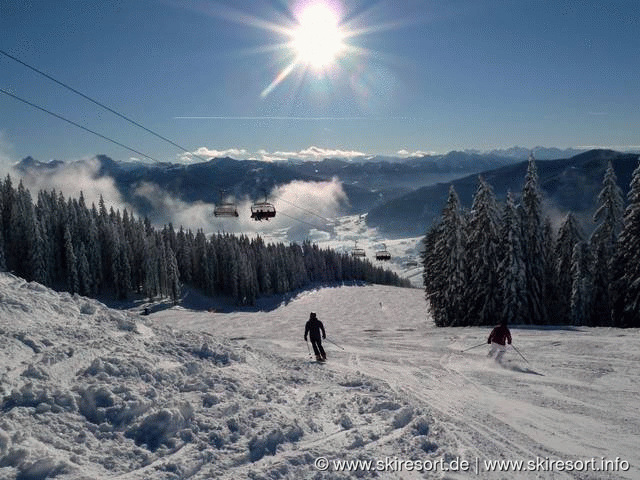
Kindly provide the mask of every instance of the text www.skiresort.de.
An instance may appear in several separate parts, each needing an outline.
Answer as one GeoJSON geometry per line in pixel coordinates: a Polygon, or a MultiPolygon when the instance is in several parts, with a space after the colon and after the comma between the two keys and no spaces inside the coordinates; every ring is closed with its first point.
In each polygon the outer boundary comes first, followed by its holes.
{"type": "Polygon", "coordinates": [[[565,460],[542,457],[526,460],[510,460],[504,459],[496,460],[475,458],[472,462],[458,457],[429,460],[407,460],[396,457],[387,457],[382,460],[331,460],[325,457],[317,457],[314,463],[316,468],[321,471],[352,472],[360,471],[367,472],[411,472],[468,472],[478,474],[484,472],[628,472],[631,467],[629,462],[619,457],[609,459],[605,457],[565,460]]]}

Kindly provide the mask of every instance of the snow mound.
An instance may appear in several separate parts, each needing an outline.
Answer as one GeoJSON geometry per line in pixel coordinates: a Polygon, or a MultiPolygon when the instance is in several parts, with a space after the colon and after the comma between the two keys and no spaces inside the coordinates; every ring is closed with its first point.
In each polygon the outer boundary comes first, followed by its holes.
{"type": "Polygon", "coordinates": [[[0,477],[28,479],[61,477],[68,478],[93,478],[136,471],[193,442],[207,447],[214,419],[199,414],[199,410],[211,410],[212,389],[223,394],[237,391],[236,381],[222,373],[224,369],[244,361],[244,351],[219,342],[208,334],[181,332],[146,325],[142,319],[130,314],[111,310],[94,300],[53,291],[2,272],[0,279],[0,356],[2,386],[0,392],[0,477]]]}

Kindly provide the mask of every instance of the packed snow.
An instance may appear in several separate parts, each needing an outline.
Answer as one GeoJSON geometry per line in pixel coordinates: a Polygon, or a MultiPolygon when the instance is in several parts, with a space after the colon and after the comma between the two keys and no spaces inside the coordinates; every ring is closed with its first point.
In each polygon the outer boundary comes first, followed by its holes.
{"type": "Polygon", "coordinates": [[[510,347],[500,364],[487,357],[487,328],[435,328],[427,312],[423,290],[377,286],[346,286],[308,291],[262,306],[263,310],[226,312],[221,309],[189,309],[183,306],[157,305],[149,316],[140,316],[140,308],[123,311],[109,309],[97,301],[54,291],[0,272],[0,478],[37,479],[176,479],[499,478],[640,478],[638,395],[640,391],[638,331],[603,328],[511,328],[515,344],[526,360],[510,347]],[[303,338],[304,324],[313,310],[326,327],[327,363],[314,362],[303,338]],[[528,472],[489,472],[485,463],[499,460],[532,462],[528,472]],[[351,471],[337,471],[342,460],[379,462],[367,471],[364,463],[351,471]],[[594,471],[605,460],[611,472],[594,471]],[[570,471],[560,461],[585,468],[570,471]],[[422,462],[422,471],[411,466],[408,461],[422,462]]]}

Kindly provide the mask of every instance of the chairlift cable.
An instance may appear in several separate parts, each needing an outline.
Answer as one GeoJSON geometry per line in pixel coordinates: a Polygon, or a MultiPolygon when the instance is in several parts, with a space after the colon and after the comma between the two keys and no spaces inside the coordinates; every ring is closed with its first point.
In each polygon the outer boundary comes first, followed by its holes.
{"type": "Polygon", "coordinates": [[[88,128],[51,111],[44,108],[7,91],[1,88],[0,87],[0,92],[5,94],[19,101],[39,110],[55,117],[77,127],[101,138],[137,154],[156,162],[161,163],[160,161],[146,154],[132,148],[113,139],[88,128]]]}
{"type": "MultiPolygon", "coordinates": [[[[136,126],[189,154],[206,162],[206,159],[188,150],[182,146],[135,121],[100,102],[79,91],[71,86],[32,66],[10,54],[5,51],[0,49],[0,54],[1,54],[17,62],[52,81],[91,102],[136,126]]],[[[145,157],[160,163],[159,161],[145,155],[145,157]]]]}
{"type": "MultiPolygon", "coordinates": [[[[88,128],[40,106],[5,90],[0,87],[0,92],[21,102],[50,115],[66,122],[74,126],[110,142],[128,150],[158,163],[162,163],[157,159],[113,139],[88,128]]],[[[295,221],[306,224],[317,229],[322,228],[311,223],[289,215],[281,212],[280,214],[295,221]]]]}
{"type": "Polygon", "coordinates": [[[273,198],[284,202],[299,209],[317,217],[329,223],[334,223],[335,221],[336,220],[331,220],[327,218],[308,209],[299,206],[280,197],[273,195],[272,196],[273,198]]]}
{"type": "MultiPolygon", "coordinates": [[[[99,101],[81,92],[75,88],[61,81],[1,49],[0,53],[31,70],[76,94],[100,107],[112,113],[122,119],[136,126],[187,153],[205,162],[208,160],[199,155],[192,152],[186,148],[158,133],[146,127],[132,119],[99,101]]],[[[310,210],[306,209],[286,200],[279,198],[281,200],[301,210],[311,214],[331,223],[332,221],[310,210]]],[[[159,163],[161,162],[152,157],[136,152],[143,156],[159,163]]],[[[129,150],[133,150],[127,147],[129,150]]]]}
{"type": "MultiPolygon", "coordinates": [[[[186,153],[205,162],[208,160],[162,135],[146,127],[123,114],[95,99],[81,92],[75,88],[61,81],[1,49],[0,54],[5,56],[74,93],[130,123],[174,146],[186,153]]],[[[160,160],[138,151],[106,136],[92,130],[35,104],[19,97],[4,90],[0,89],[1,92],[33,107],[104,139],[119,146],[151,160],[157,163],[162,163],[160,160]]],[[[274,197],[292,206],[317,217],[331,224],[335,222],[315,212],[278,197],[274,197]]],[[[292,219],[312,226],[318,228],[317,226],[305,221],[283,214],[292,219]]]]}
{"type": "Polygon", "coordinates": [[[309,222],[302,220],[298,218],[294,217],[282,212],[278,212],[278,215],[281,215],[289,218],[293,220],[297,221],[301,223],[304,223],[314,228],[319,230],[323,228],[309,222]]]}

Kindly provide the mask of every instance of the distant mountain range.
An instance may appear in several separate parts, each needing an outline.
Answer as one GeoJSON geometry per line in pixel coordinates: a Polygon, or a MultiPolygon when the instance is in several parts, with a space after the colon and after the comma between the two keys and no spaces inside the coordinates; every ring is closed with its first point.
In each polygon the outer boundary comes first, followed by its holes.
{"type": "MultiPolygon", "coordinates": [[[[454,151],[444,154],[428,153],[417,153],[407,156],[371,155],[364,155],[344,157],[329,157],[331,158],[360,163],[365,162],[378,162],[382,161],[393,162],[403,162],[415,160],[432,160],[437,162],[446,157],[450,158],[460,154],[466,154],[475,158],[486,157],[497,157],[510,160],[524,160],[528,158],[529,154],[533,153],[535,158],[543,160],[551,160],[555,159],[568,158],[592,149],[590,148],[568,148],[562,149],[554,147],[548,147],[538,146],[531,148],[516,146],[508,148],[487,150],[466,149],[460,152],[454,151]]],[[[314,161],[307,157],[290,157],[289,161],[298,163],[303,162],[314,161]]],[[[322,149],[311,149],[318,155],[322,154],[322,149]]]]}
{"type": "MultiPolygon", "coordinates": [[[[595,210],[605,171],[608,161],[612,161],[619,185],[626,196],[633,171],[638,165],[638,154],[622,153],[610,150],[592,150],[567,159],[551,160],[537,160],[539,183],[545,202],[545,207],[552,220],[558,220],[568,212],[573,211],[581,221],[585,231],[589,232],[593,227],[591,217],[595,210]]],[[[391,200],[373,208],[368,214],[367,223],[393,235],[410,236],[424,234],[428,228],[440,215],[448,194],[449,186],[453,185],[464,207],[469,208],[478,184],[478,174],[473,174],[449,182],[426,186],[391,200]]],[[[498,200],[504,200],[508,191],[512,192],[518,197],[523,186],[528,162],[524,161],[480,173],[493,188],[498,200]]]]}
{"type": "Polygon", "coordinates": [[[588,151],[588,149],[577,149],[573,148],[561,149],[553,147],[547,147],[537,146],[531,149],[516,146],[506,149],[498,149],[492,150],[486,153],[501,156],[507,158],[519,160],[526,160],[531,153],[537,160],[554,160],[558,159],[569,158],[584,152],[588,151]]]}
{"type": "MultiPolygon", "coordinates": [[[[117,162],[101,154],[92,160],[94,179],[109,177],[124,199],[140,214],[148,216],[153,221],[157,214],[148,198],[137,193],[139,186],[151,184],[174,197],[188,203],[197,202],[218,203],[222,191],[237,198],[259,199],[274,188],[295,181],[329,181],[336,177],[341,181],[349,202],[339,214],[367,214],[367,223],[380,229],[390,236],[420,236],[441,213],[450,184],[454,185],[464,206],[469,208],[477,185],[477,177],[480,173],[493,187],[499,200],[503,200],[509,190],[519,195],[526,171],[526,159],[532,150],[515,147],[509,149],[484,153],[469,151],[404,158],[378,157],[357,160],[329,159],[318,161],[293,161],[271,162],[217,158],[206,162],[189,164],[117,162]]],[[[607,150],[592,150],[565,158],[548,160],[536,157],[541,186],[549,212],[556,217],[573,210],[582,221],[586,231],[593,227],[589,219],[595,208],[607,161],[612,160],[622,190],[627,193],[632,172],[638,162],[638,155],[607,150]]],[[[70,168],[70,164],[60,161],[40,162],[28,156],[14,167],[23,176],[45,177],[70,168]]],[[[535,147],[533,155],[554,156],[573,151],[535,147]]]]}
{"type": "MultiPolygon", "coordinates": [[[[373,207],[423,186],[458,178],[463,175],[510,164],[512,160],[489,154],[451,152],[447,155],[396,159],[379,157],[358,161],[339,159],[300,162],[292,161],[268,162],[253,160],[236,160],[228,157],[212,159],[206,162],[188,164],[117,162],[104,155],[98,155],[91,162],[98,161],[98,167],[94,174],[96,178],[111,177],[122,197],[140,213],[153,219],[153,208],[146,198],[135,194],[142,184],[152,184],[175,197],[189,203],[197,201],[216,203],[220,201],[221,191],[226,196],[257,199],[274,188],[295,181],[330,181],[337,177],[343,184],[343,188],[349,199],[349,205],[343,213],[365,213],[373,207]]],[[[53,175],[71,166],[61,161],[42,162],[28,156],[14,167],[23,176],[40,176],[53,175]]],[[[88,161],[79,161],[77,167],[88,161]]]]}

